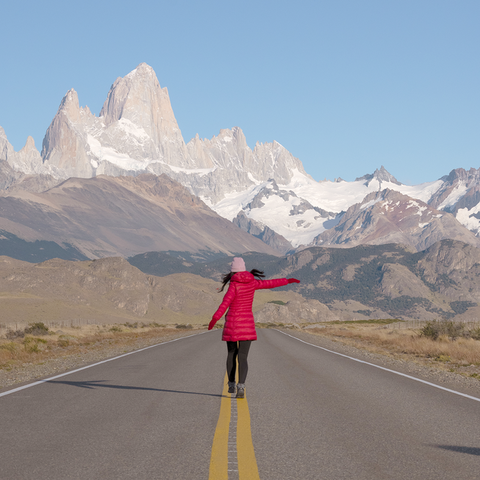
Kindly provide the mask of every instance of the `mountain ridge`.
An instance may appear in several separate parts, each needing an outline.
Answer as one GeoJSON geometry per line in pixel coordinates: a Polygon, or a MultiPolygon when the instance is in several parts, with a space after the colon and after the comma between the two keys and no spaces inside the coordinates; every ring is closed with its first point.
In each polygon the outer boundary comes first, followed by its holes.
{"type": "Polygon", "coordinates": [[[191,251],[206,250],[227,254],[255,250],[266,253],[279,254],[266,244],[243,231],[211,210],[199,199],[182,186],[165,175],[144,174],[136,177],[117,177],[99,176],[89,179],[71,178],[44,192],[36,193],[22,191],[6,196],[0,196],[0,230],[11,232],[18,237],[31,242],[40,240],[55,242],[61,246],[69,245],[88,258],[97,258],[115,256],[128,256],[154,249],[163,250],[173,250],[182,249],[191,251]]]}

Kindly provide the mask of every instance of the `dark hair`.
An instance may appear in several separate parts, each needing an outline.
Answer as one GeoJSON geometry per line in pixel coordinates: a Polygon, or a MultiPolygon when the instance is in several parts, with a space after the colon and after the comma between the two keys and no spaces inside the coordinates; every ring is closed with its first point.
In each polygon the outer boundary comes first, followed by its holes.
{"type": "MultiPolygon", "coordinates": [[[[229,273],[222,276],[222,282],[223,282],[222,286],[219,290],[219,293],[223,291],[227,283],[229,283],[231,279],[236,272],[229,272],[229,273]]],[[[256,269],[253,269],[249,272],[253,275],[258,278],[263,278],[265,277],[264,272],[256,269]]]]}

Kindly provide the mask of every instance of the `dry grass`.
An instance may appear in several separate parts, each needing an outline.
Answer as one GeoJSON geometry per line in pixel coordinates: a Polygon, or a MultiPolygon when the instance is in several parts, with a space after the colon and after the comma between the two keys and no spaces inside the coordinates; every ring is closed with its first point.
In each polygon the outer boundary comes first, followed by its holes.
{"type": "Polygon", "coordinates": [[[453,341],[446,336],[442,336],[435,340],[421,335],[420,330],[396,330],[373,324],[349,324],[340,325],[329,325],[322,328],[311,329],[307,330],[316,335],[322,336],[375,353],[393,356],[415,361],[419,363],[434,365],[445,370],[453,371],[474,377],[480,377],[480,341],[469,338],[459,338],[453,341]]]}
{"type": "Polygon", "coordinates": [[[87,325],[70,328],[64,328],[56,333],[50,331],[45,335],[32,335],[26,334],[22,337],[0,338],[0,369],[9,370],[16,367],[28,364],[40,364],[48,360],[73,355],[80,355],[89,351],[98,351],[110,346],[125,347],[126,349],[142,340],[152,344],[164,338],[193,327],[189,325],[167,325],[151,324],[147,325],[126,323],[121,325],[87,325]]]}

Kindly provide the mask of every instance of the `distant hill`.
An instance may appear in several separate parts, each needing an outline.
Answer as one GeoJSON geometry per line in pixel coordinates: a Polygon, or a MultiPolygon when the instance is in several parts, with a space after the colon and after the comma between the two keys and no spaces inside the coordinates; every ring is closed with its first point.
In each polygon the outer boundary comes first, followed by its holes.
{"type": "Polygon", "coordinates": [[[103,176],[87,179],[72,178],[46,191],[38,193],[19,190],[0,197],[0,231],[4,233],[0,240],[0,254],[34,262],[56,257],[68,259],[89,259],[116,256],[129,256],[151,250],[168,250],[181,249],[193,253],[203,251],[211,255],[250,251],[276,254],[275,250],[214,212],[184,187],[165,175],[144,174],[139,176],[111,177],[103,176]]]}
{"type": "Polygon", "coordinates": [[[223,274],[230,272],[230,265],[234,256],[242,256],[245,260],[248,271],[254,268],[263,270],[270,266],[275,269],[279,259],[277,256],[253,252],[239,253],[235,255],[212,255],[208,252],[201,252],[192,255],[190,252],[169,251],[167,252],[149,252],[128,258],[128,262],[136,267],[145,273],[161,277],[177,273],[189,273],[220,281],[223,274]]]}
{"type": "MultiPolygon", "coordinates": [[[[347,249],[311,247],[285,257],[280,257],[256,254],[244,254],[247,269],[256,268],[264,270],[268,277],[292,276],[300,279],[302,283],[293,289],[305,298],[317,300],[327,305],[332,312],[342,318],[413,318],[426,319],[449,318],[474,318],[479,313],[480,293],[480,250],[465,243],[452,240],[442,240],[420,253],[411,248],[396,244],[378,245],[362,245],[347,249]]],[[[142,270],[160,276],[178,271],[194,273],[203,277],[219,280],[222,274],[229,271],[231,257],[199,262],[179,258],[178,252],[169,254],[152,252],[131,258],[130,262],[142,270]]]]}
{"type": "MultiPolygon", "coordinates": [[[[222,300],[223,294],[218,293],[220,282],[187,273],[179,273],[162,277],[146,275],[122,258],[114,257],[90,261],[70,261],[55,259],[35,264],[6,257],[0,257],[0,307],[2,312],[0,330],[13,329],[29,323],[43,322],[49,325],[69,325],[72,321],[76,324],[146,323],[173,324],[207,324],[222,300]]],[[[254,310],[261,309],[266,302],[273,301],[285,303],[294,298],[298,301],[301,297],[291,292],[265,291],[256,296],[254,310]]]]}

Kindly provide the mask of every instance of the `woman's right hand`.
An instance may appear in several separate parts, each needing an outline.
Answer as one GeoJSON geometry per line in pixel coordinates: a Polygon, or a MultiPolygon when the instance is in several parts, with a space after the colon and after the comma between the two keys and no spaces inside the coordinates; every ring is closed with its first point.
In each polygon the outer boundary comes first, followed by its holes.
{"type": "Polygon", "coordinates": [[[216,324],[216,320],[214,320],[213,317],[209,324],[208,329],[209,330],[213,329],[214,325],[216,324]]]}

